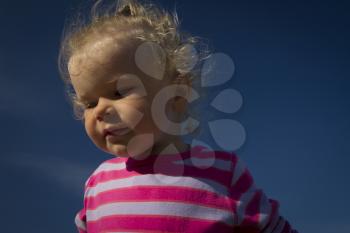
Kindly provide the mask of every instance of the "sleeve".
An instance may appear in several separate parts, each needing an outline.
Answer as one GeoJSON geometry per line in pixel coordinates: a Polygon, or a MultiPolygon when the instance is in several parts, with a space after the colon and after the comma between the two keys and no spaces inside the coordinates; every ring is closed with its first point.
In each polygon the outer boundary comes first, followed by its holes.
{"type": "Polygon", "coordinates": [[[279,213],[279,203],[275,200],[267,198],[263,191],[256,187],[251,174],[245,165],[243,161],[234,154],[233,158],[232,175],[230,187],[230,200],[232,201],[234,216],[234,232],[237,233],[299,233],[295,230],[293,230],[288,221],[283,218],[279,213]]]}
{"type": "Polygon", "coordinates": [[[84,195],[84,204],[82,209],[76,214],[75,219],[75,224],[77,228],[78,232],[79,233],[87,233],[86,215],[87,203],[86,195],[88,184],[90,180],[90,178],[85,182],[84,195]]]}
{"type": "Polygon", "coordinates": [[[77,213],[75,219],[75,223],[79,233],[87,233],[86,224],[86,214],[85,209],[83,209],[77,213]]]}

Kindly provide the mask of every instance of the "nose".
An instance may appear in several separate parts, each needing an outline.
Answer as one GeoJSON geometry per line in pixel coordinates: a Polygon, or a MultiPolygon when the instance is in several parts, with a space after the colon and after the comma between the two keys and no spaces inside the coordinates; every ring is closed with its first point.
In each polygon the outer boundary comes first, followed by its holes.
{"type": "Polygon", "coordinates": [[[100,97],[97,105],[94,110],[94,114],[97,121],[104,121],[106,116],[107,116],[111,115],[114,110],[113,109],[109,100],[103,97],[100,97]]]}

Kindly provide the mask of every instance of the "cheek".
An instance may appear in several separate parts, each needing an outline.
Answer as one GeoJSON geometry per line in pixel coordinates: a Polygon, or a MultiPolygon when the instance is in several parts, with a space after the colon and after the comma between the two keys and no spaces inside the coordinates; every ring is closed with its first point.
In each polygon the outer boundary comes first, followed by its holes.
{"type": "MultiPolygon", "coordinates": [[[[142,117],[141,117],[137,126],[137,128],[139,131],[148,132],[156,132],[154,131],[158,128],[157,127],[154,121],[157,119],[153,119],[151,107],[152,107],[152,102],[147,99],[135,107],[138,111],[138,112],[142,114],[142,117]]],[[[137,120],[136,117],[135,120],[137,120]]]]}
{"type": "Polygon", "coordinates": [[[85,118],[85,128],[86,132],[91,139],[92,133],[91,121],[90,123],[89,120],[85,118]]]}
{"type": "Polygon", "coordinates": [[[149,110],[150,106],[149,105],[145,99],[133,99],[123,102],[125,103],[121,103],[116,107],[119,114],[123,121],[128,122],[129,126],[134,126],[139,125],[140,122],[144,121],[144,120],[148,115],[149,110]]]}
{"type": "Polygon", "coordinates": [[[98,136],[95,128],[95,124],[94,122],[89,115],[85,114],[84,117],[85,117],[85,121],[84,124],[87,135],[89,136],[91,140],[95,141],[97,140],[97,136],[98,136]]]}

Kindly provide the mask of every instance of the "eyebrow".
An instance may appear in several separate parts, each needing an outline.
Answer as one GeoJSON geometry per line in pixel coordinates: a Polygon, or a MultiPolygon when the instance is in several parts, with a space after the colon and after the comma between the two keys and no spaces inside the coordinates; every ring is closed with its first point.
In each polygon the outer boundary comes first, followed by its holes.
{"type": "Polygon", "coordinates": [[[81,98],[76,95],[73,97],[74,102],[81,104],[84,104],[88,102],[86,99],[81,98]]]}
{"type": "Polygon", "coordinates": [[[119,81],[119,80],[122,75],[115,75],[112,79],[106,82],[108,85],[110,83],[119,81]]]}
{"type": "Polygon", "coordinates": [[[80,99],[77,98],[72,101],[76,104],[77,104],[83,105],[87,102],[81,99],[80,99]]]}

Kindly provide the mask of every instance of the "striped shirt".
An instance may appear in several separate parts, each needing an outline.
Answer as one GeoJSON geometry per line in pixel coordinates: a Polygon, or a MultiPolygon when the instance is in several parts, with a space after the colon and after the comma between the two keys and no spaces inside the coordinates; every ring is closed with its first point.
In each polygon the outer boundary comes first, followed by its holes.
{"type": "Polygon", "coordinates": [[[117,157],[103,162],[85,182],[84,207],[76,216],[75,220],[79,233],[152,232],[191,232],[222,233],[227,232],[234,233],[297,233],[284,218],[279,215],[279,204],[276,200],[268,199],[262,191],[255,186],[251,175],[241,160],[233,152],[212,151],[202,146],[194,146],[191,150],[176,154],[152,155],[143,160],[117,157]]]}

